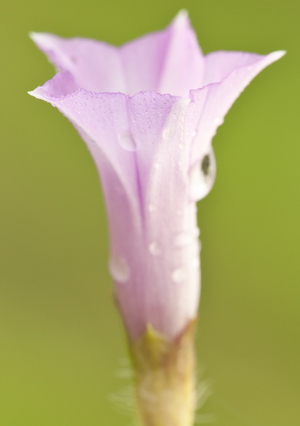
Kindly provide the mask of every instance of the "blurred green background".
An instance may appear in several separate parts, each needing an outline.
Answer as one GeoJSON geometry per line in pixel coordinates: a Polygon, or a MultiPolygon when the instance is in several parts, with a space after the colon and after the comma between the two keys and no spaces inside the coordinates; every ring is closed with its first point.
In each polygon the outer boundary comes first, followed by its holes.
{"type": "Polygon", "coordinates": [[[216,50],[241,50],[265,54],[278,49],[287,49],[288,55],[262,72],[246,90],[231,109],[214,140],[218,170],[216,184],[210,195],[198,204],[202,246],[202,295],[197,342],[197,354],[204,378],[212,382],[213,392],[200,413],[215,414],[217,426],[300,426],[300,261],[300,200],[299,81],[300,3],[296,0],[251,0],[184,0],[120,1],[77,0],[15,1],[1,3],[1,54],[0,243],[0,426],[60,426],[129,425],[132,419],[110,402],[112,394],[119,394],[129,382],[117,376],[126,356],[125,340],[120,321],[111,299],[111,284],[107,269],[108,245],[104,206],[95,169],[87,150],[72,126],[58,111],[47,104],[25,94],[53,76],[55,71],[26,35],[31,31],[46,31],[69,37],[78,35],[104,40],[117,45],[148,32],[164,28],[182,7],[188,9],[204,53],[216,50]]]}

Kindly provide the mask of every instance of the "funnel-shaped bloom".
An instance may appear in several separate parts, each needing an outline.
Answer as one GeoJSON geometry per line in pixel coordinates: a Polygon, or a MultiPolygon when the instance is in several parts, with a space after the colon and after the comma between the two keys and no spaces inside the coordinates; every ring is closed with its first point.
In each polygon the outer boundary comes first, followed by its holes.
{"type": "Polygon", "coordinates": [[[105,43],[83,38],[64,39],[50,34],[31,34],[34,41],[59,71],[54,78],[29,94],[54,105],[68,118],[83,138],[94,160],[100,176],[105,197],[110,234],[110,271],[114,281],[116,299],[128,334],[133,341],[141,336],[149,323],[169,340],[180,333],[197,312],[200,289],[198,228],[196,218],[196,202],[209,192],[214,182],[216,168],[211,143],[213,136],[231,105],[253,78],[264,68],[281,57],[284,52],[275,52],[265,56],[247,53],[219,51],[203,56],[186,13],[181,12],[165,30],[143,36],[118,48],[105,43]]]}

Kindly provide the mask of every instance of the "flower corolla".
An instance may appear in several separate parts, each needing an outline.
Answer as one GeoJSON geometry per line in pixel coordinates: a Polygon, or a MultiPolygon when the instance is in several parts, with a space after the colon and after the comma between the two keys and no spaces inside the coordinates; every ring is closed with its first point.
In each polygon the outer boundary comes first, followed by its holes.
{"type": "Polygon", "coordinates": [[[54,78],[29,94],[52,104],[68,118],[82,137],[93,158],[100,176],[106,204],[110,241],[110,256],[109,267],[114,283],[115,297],[129,338],[134,341],[143,334],[148,324],[167,338],[173,340],[197,314],[200,292],[199,233],[196,216],[196,202],[208,194],[214,182],[216,167],[211,142],[217,128],[234,101],[255,76],[267,66],[281,57],[284,52],[274,52],[265,56],[249,53],[220,51],[203,55],[186,13],[181,11],[165,30],[145,35],[118,48],[105,43],[83,38],[66,39],[46,33],[32,34],[33,41],[48,57],[58,70],[54,78]]]}

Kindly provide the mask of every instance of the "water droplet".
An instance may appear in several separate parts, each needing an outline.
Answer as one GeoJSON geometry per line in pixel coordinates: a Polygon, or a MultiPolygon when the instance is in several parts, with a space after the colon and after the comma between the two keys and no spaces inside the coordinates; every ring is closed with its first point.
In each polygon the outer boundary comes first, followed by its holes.
{"type": "Polygon", "coordinates": [[[161,254],[161,249],[157,243],[156,242],[152,242],[149,246],[149,250],[150,252],[153,256],[157,256],[161,254]]]}
{"type": "Polygon", "coordinates": [[[216,117],[214,120],[215,124],[219,126],[220,125],[224,123],[224,119],[221,117],[216,117]]]}
{"type": "Polygon", "coordinates": [[[201,166],[201,169],[203,173],[205,176],[209,175],[210,168],[211,162],[209,155],[205,155],[203,158],[201,166]]]}
{"type": "Polygon", "coordinates": [[[198,257],[194,257],[196,258],[192,259],[191,263],[191,267],[194,269],[198,269],[200,265],[200,261],[198,257]]]}
{"type": "Polygon", "coordinates": [[[170,126],[170,125],[166,127],[163,131],[163,138],[166,139],[170,139],[174,136],[175,132],[175,124],[172,126],[170,126]]]}
{"type": "Polygon", "coordinates": [[[193,236],[191,233],[187,232],[184,232],[177,234],[174,240],[174,243],[176,247],[180,247],[185,246],[189,244],[193,241],[193,236]]]}
{"type": "Polygon", "coordinates": [[[196,238],[198,238],[200,235],[200,228],[199,227],[195,227],[194,231],[193,232],[196,238]]]}
{"type": "Polygon", "coordinates": [[[196,135],[196,131],[195,129],[192,133],[191,137],[192,136],[193,139],[196,135]]]}
{"type": "Polygon", "coordinates": [[[198,163],[197,163],[190,169],[189,174],[190,186],[189,191],[191,196],[194,200],[198,200],[202,198],[203,193],[205,193],[206,186],[204,180],[203,182],[203,177],[198,163]]]}
{"type": "Polygon", "coordinates": [[[211,148],[210,152],[203,157],[201,163],[196,163],[190,168],[189,175],[189,192],[192,199],[197,201],[203,198],[208,194],[212,187],[215,179],[216,169],[215,160],[212,148],[211,148]]]}
{"type": "Polygon", "coordinates": [[[155,211],[156,210],[156,206],[155,206],[151,204],[148,206],[148,210],[151,212],[155,211]]]}
{"type": "Polygon", "coordinates": [[[184,268],[176,268],[172,273],[172,278],[173,282],[178,283],[180,283],[186,280],[187,276],[186,277],[186,272],[184,268]]]}
{"type": "Polygon", "coordinates": [[[114,280],[118,282],[123,283],[127,281],[130,275],[130,270],[127,261],[122,257],[121,257],[114,256],[110,258],[109,263],[109,270],[111,275],[114,280]]]}
{"type": "Polygon", "coordinates": [[[120,145],[124,150],[129,151],[135,151],[136,149],[136,144],[134,139],[130,131],[127,130],[125,131],[119,135],[119,141],[120,145]]]}
{"type": "Polygon", "coordinates": [[[157,162],[154,164],[154,168],[157,169],[159,169],[161,166],[161,164],[157,162]]]}

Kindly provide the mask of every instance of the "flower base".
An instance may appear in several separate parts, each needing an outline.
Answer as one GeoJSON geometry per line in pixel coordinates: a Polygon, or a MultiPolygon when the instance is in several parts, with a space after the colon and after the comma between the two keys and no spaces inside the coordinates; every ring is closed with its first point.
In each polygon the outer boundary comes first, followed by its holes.
{"type": "Polygon", "coordinates": [[[194,417],[196,401],[195,388],[195,366],[194,335],[196,320],[191,321],[181,334],[172,341],[168,340],[149,325],[144,335],[138,340],[134,342],[130,342],[130,351],[135,374],[136,396],[139,418],[143,426],[192,426],[194,422],[194,417]]]}

